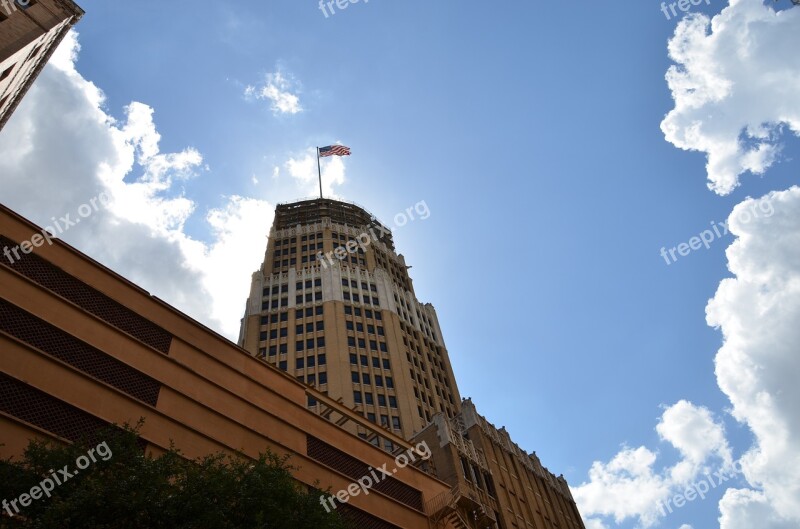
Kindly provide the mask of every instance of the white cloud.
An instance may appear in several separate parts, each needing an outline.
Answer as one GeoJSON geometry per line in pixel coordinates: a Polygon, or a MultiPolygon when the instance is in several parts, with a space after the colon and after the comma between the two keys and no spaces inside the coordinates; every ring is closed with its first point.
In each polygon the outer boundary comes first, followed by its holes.
{"type": "Polygon", "coordinates": [[[297,83],[291,76],[287,76],[279,71],[266,74],[264,83],[258,86],[250,85],[245,88],[245,97],[270,101],[270,107],[274,114],[295,114],[303,111],[297,91],[297,83]]]}
{"type": "Polygon", "coordinates": [[[800,388],[797,381],[800,376],[800,328],[797,324],[800,319],[800,188],[794,186],[788,190],[770,193],[766,198],[772,205],[774,215],[756,217],[749,222],[741,222],[742,211],[754,208],[757,201],[749,199],[736,207],[730,217],[730,230],[738,237],[727,251],[730,270],[736,277],[723,280],[707,308],[707,323],[722,330],[724,342],[716,357],[716,373],[719,385],[733,405],[732,415],[752,429],[756,442],[743,458],[744,473],[753,490],[728,490],[721,504],[723,529],[737,529],[754,526],[747,521],[760,520],[756,525],[761,529],[797,527],[800,522],[800,388]]]}
{"type": "Polygon", "coordinates": [[[598,517],[611,517],[617,524],[633,518],[642,527],[651,527],[667,513],[667,507],[662,508],[662,502],[682,491],[699,476],[716,469],[729,468],[731,463],[730,449],[725,438],[723,426],[715,420],[708,409],[694,405],[686,401],[681,401],[665,409],[656,430],[663,441],[673,446],[681,455],[680,460],[673,465],[660,470],[655,467],[659,454],[643,446],[636,449],[625,447],[608,463],[594,462],[589,472],[589,481],[571,489],[582,515],[591,517],[593,524],[601,523],[598,517]]]}
{"type": "Polygon", "coordinates": [[[666,77],[676,105],[660,125],[667,140],[681,149],[706,152],[709,188],[720,194],[729,194],[739,183],[739,176],[748,171],[760,175],[778,159],[780,151],[779,137],[785,126],[800,136],[800,53],[800,8],[776,12],[761,0],[731,0],[729,6],[711,20],[704,15],[690,16],[680,22],[669,44],[669,57],[678,64],[670,68],[666,77]]]}
{"type": "MultiPolygon", "coordinates": [[[[312,147],[297,157],[292,157],[286,162],[285,166],[290,176],[295,179],[298,184],[307,196],[314,196],[319,194],[319,175],[318,171],[316,149],[312,147]]],[[[332,198],[336,196],[334,186],[339,186],[345,183],[345,165],[343,157],[333,156],[321,160],[321,171],[323,192],[325,197],[332,198]]]]}
{"type": "Polygon", "coordinates": [[[0,135],[0,172],[3,189],[2,202],[40,225],[49,225],[51,217],[74,213],[78,207],[103,192],[112,198],[108,208],[97,213],[64,234],[64,240],[183,311],[233,339],[238,335],[238,325],[249,290],[250,275],[263,260],[264,243],[274,209],[267,202],[235,196],[227,197],[220,208],[201,213],[210,232],[208,244],[187,235],[183,227],[191,215],[198,213],[198,205],[183,195],[183,187],[191,184],[190,178],[201,178],[204,171],[202,154],[190,147],[176,153],[160,153],[159,138],[153,119],[153,109],[136,101],[126,107],[125,118],[119,122],[105,112],[103,93],[74,68],[79,48],[76,33],[69,34],[0,135]]]}

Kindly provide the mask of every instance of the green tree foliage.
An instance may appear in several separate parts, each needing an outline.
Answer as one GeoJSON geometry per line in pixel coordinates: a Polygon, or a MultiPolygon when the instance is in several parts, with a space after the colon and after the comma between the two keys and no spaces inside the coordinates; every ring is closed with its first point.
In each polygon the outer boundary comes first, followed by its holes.
{"type": "Polygon", "coordinates": [[[12,518],[4,508],[0,520],[0,529],[258,529],[345,529],[346,525],[336,512],[327,513],[320,503],[320,491],[303,487],[292,476],[292,468],[287,460],[268,451],[255,460],[218,454],[191,461],[174,448],[159,457],[147,456],[137,440],[140,425],[98,432],[93,443],[88,441],[67,445],[32,440],[21,459],[0,461],[0,499],[10,503],[54,474],[64,477],[58,472],[67,465],[71,474],[76,468],[76,460],[105,441],[111,455],[105,460],[96,456],[97,461],[53,489],[49,498],[44,496],[21,508],[12,518]]]}

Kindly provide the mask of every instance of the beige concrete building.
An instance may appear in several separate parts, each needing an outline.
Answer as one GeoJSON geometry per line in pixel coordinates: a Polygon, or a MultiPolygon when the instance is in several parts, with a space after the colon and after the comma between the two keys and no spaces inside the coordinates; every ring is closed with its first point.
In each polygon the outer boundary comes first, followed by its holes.
{"type": "MultiPolygon", "coordinates": [[[[455,418],[460,404],[460,396],[436,314],[432,305],[421,303],[416,297],[404,258],[396,252],[390,230],[364,209],[354,204],[328,199],[315,199],[277,206],[263,265],[252,277],[252,286],[241,328],[240,346],[360,413],[371,422],[382,426],[407,439],[427,425],[438,412],[455,418]]],[[[359,426],[354,432],[392,451],[390,439],[372,436],[359,426]]],[[[315,403],[309,403],[310,408],[323,412],[315,403]]]]}
{"type": "Polygon", "coordinates": [[[80,7],[70,0],[0,0],[0,131],[70,28],[85,14],[80,7]]]}
{"type": "Polygon", "coordinates": [[[479,414],[470,399],[462,403],[461,411],[454,419],[438,414],[434,421],[413,439],[417,442],[424,442],[430,447],[438,477],[454,487],[429,503],[428,509],[434,526],[443,528],[452,525],[460,528],[535,529],[586,529],[564,476],[557,477],[546,469],[535,454],[528,454],[513,442],[504,428],[498,429],[479,414]]]}

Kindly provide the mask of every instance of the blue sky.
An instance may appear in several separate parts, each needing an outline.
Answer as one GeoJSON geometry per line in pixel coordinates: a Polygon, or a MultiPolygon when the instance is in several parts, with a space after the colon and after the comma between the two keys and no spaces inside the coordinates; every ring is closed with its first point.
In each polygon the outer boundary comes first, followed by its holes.
{"type": "Polygon", "coordinates": [[[326,191],[365,206],[390,226],[396,214],[424,199],[432,216],[395,229],[395,241],[409,263],[418,298],[436,307],[462,395],[472,397],[480,411],[572,485],[589,527],[741,528],[758,519],[761,529],[798,527],[800,475],[775,472],[799,455],[795,410],[800,401],[787,380],[797,375],[797,298],[798,164],[800,120],[799,12],[785,0],[766,8],[759,0],[708,1],[689,8],[690,16],[667,19],[655,0],[631,3],[510,2],[506,4],[372,0],[349,5],[326,18],[313,0],[132,2],[81,0],[87,13],[0,137],[1,201],[38,222],[68,211],[103,189],[115,197],[111,209],[64,239],[234,340],[252,273],[260,264],[274,205],[316,192],[312,147],[340,141],[353,149],[352,157],[324,162],[326,191]],[[665,517],[652,514],[655,500],[673,496],[709,471],[727,467],[750,451],[722,504],[723,487],[665,517]],[[660,254],[722,222],[741,203],[759,218],[731,223],[732,232],[668,265],[660,254]],[[705,308],[713,297],[717,308],[710,327],[705,308]],[[773,440],[763,417],[787,437],[773,440]],[[775,208],[753,210],[749,196],[775,208]],[[728,289],[715,296],[723,278],[734,278],[728,289]],[[769,327],[775,343],[757,333],[769,327]]]}

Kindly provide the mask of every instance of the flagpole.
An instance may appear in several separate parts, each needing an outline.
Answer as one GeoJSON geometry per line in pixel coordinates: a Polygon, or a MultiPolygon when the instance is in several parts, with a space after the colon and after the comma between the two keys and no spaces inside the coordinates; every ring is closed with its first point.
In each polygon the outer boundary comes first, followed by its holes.
{"type": "Polygon", "coordinates": [[[319,151],[319,147],[316,147],[317,154],[318,170],[319,183],[320,195],[321,200],[323,197],[322,188],[321,175],[320,160],[319,151]]]}

